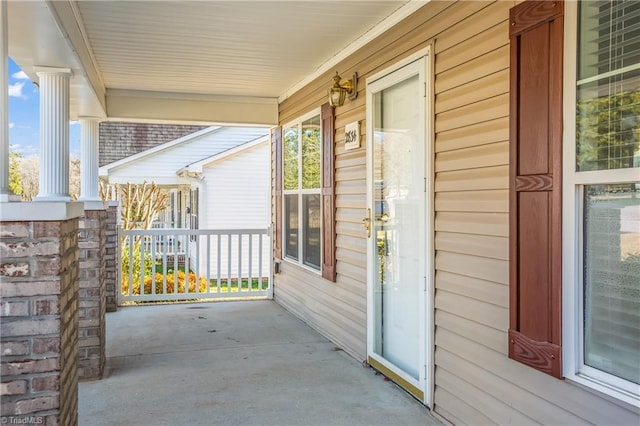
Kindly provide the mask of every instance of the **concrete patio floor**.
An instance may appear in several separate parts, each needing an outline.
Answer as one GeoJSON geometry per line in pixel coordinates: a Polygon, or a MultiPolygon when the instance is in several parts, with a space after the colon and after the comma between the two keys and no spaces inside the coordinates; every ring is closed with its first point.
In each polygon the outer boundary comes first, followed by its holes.
{"type": "Polygon", "coordinates": [[[81,383],[79,393],[79,425],[425,425],[440,424],[423,405],[369,368],[364,368],[355,360],[272,301],[240,301],[216,303],[161,305],[120,308],[118,312],[107,314],[107,361],[104,378],[99,381],[81,383]]]}

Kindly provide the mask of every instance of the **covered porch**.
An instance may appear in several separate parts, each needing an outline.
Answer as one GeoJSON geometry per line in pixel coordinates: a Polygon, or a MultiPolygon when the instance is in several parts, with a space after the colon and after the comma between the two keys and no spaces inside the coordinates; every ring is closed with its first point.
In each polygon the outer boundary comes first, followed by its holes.
{"type": "MultiPolygon", "coordinates": [[[[114,424],[113,415],[132,412],[111,404],[108,415],[78,420],[78,380],[102,378],[105,365],[110,369],[114,360],[105,363],[105,311],[114,310],[118,285],[115,270],[120,254],[116,250],[115,207],[102,202],[99,192],[99,122],[106,121],[195,124],[206,126],[240,126],[258,129],[279,124],[278,104],[322,73],[329,85],[336,61],[324,64],[340,52],[340,58],[372,39],[421,6],[405,1],[354,3],[341,6],[319,2],[258,2],[247,8],[245,3],[219,2],[88,2],[43,0],[32,2],[0,2],[0,160],[0,211],[2,254],[0,295],[3,299],[2,324],[2,417],[21,419],[34,414],[48,424],[94,424],[102,420],[114,424]],[[40,187],[34,203],[24,203],[9,189],[8,59],[9,55],[39,89],[40,187]],[[77,120],[81,127],[81,192],[78,202],[72,202],[68,192],[69,120],[77,120]],[[301,44],[292,32],[303,35],[301,44]],[[112,43],[121,47],[103,49],[112,43]]],[[[130,378],[139,387],[138,394],[129,394],[116,386],[110,393],[100,392],[99,401],[125,394],[128,402],[145,404],[143,390],[155,388],[130,378]]],[[[211,362],[204,358],[190,363],[195,370],[176,380],[162,379],[173,386],[202,376],[202,371],[221,373],[208,367],[211,362]]],[[[187,386],[189,392],[173,389],[174,399],[188,409],[198,408],[184,402],[185,395],[214,394],[214,390],[187,386]]],[[[168,421],[158,412],[143,423],[189,424],[188,420],[168,421]]],[[[173,331],[176,321],[165,318],[152,323],[159,334],[164,323],[173,331]]],[[[287,407],[272,404],[282,409],[283,423],[295,422],[287,407]]],[[[105,386],[114,382],[113,370],[108,370],[105,386]]],[[[157,178],[158,167],[147,173],[157,178]]],[[[176,371],[164,364],[163,373],[176,371]]]]}
{"type": "MultiPolygon", "coordinates": [[[[640,1],[442,0],[283,1],[35,1],[0,1],[0,57],[12,57],[39,92],[40,187],[34,202],[19,202],[9,185],[9,76],[5,60],[0,68],[0,336],[2,417],[12,424],[34,415],[44,424],[260,424],[350,423],[423,424],[430,419],[420,405],[360,363],[366,361],[429,407],[431,415],[451,424],[640,424],[639,300],[640,237],[640,1]],[[129,308],[104,316],[115,306],[118,253],[114,209],[98,197],[99,147],[116,148],[99,140],[101,121],[270,128],[270,174],[247,173],[251,184],[270,188],[269,225],[256,227],[272,238],[268,278],[275,303],[330,340],[282,323],[281,308],[269,301],[188,309],[182,304],[153,320],[144,313],[170,310],[167,306],[129,308]],[[79,202],[71,201],[68,172],[70,119],[80,124],[81,190],[79,202]],[[272,306],[270,320],[247,312],[204,313],[214,309],[260,306],[272,306]],[[105,351],[116,332],[130,351],[105,351]],[[126,333],[106,321],[129,313],[126,333]],[[94,401],[83,400],[95,385],[94,401]],[[105,379],[99,382],[78,385],[79,380],[105,379]],[[398,397],[411,405],[397,409],[398,397]],[[239,318],[231,332],[228,319],[239,318]],[[332,365],[342,359],[350,368],[332,365]]],[[[199,293],[180,289],[181,254],[162,256],[162,274],[142,293],[167,292],[165,264],[173,259],[174,293],[199,293]]],[[[250,226],[232,196],[250,198],[242,188],[224,197],[241,229],[250,226]]],[[[201,171],[191,162],[177,168],[193,181],[201,171]]],[[[157,165],[143,173],[158,178],[162,169],[157,165]]],[[[212,293],[211,277],[206,277],[204,293],[212,293]]],[[[215,278],[218,295],[226,277],[215,278]]],[[[140,286],[148,276],[139,268],[140,286]]]]}
{"type": "Polygon", "coordinates": [[[283,425],[306,424],[362,425],[385,424],[422,425],[439,424],[423,405],[369,368],[361,368],[356,360],[271,300],[125,307],[107,315],[107,361],[103,380],[81,383],[79,390],[79,425],[210,424],[273,424],[283,425]]]}

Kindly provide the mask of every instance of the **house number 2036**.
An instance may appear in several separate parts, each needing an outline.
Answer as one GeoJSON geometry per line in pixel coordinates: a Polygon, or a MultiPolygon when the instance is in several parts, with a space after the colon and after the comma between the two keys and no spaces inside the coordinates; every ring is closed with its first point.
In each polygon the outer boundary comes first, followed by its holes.
{"type": "Polygon", "coordinates": [[[345,149],[348,150],[355,149],[360,147],[360,141],[359,122],[356,121],[345,126],[345,149]]]}

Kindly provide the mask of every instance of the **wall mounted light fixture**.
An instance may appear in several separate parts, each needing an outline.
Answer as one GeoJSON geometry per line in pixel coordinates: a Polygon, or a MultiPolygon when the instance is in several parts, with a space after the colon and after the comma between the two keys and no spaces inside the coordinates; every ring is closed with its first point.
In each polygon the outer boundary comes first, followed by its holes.
{"type": "Polygon", "coordinates": [[[332,107],[343,106],[346,96],[348,95],[350,100],[357,99],[357,79],[358,81],[357,73],[354,73],[352,79],[341,82],[341,78],[336,70],[336,74],[333,78],[333,86],[329,90],[329,102],[332,107]]]}

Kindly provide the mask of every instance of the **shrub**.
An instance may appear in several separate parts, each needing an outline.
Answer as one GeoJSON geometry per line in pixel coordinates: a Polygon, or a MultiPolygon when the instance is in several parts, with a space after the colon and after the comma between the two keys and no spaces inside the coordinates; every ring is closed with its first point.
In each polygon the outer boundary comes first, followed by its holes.
{"type": "Polygon", "coordinates": [[[145,269],[143,271],[146,282],[146,277],[151,275],[151,272],[153,264],[153,259],[150,253],[146,251],[142,254],[144,260],[142,263],[140,250],[141,244],[141,240],[138,236],[133,242],[132,257],[130,256],[129,247],[131,240],[128,240],[129,244],[121,244],[122,249],[120,254],[121,258],[122,287],[121,289],[123,294],[128,294],[130,269],[132,267],[132,277],[134,289],[140,287],[141,266],[145,269]]]}
{"type": "MultiPolygon", "coordinates": [[[[178,271],[177,276],[178,280],[177,289],[177,294],[185,294],[186,282],[188,281],[188,290],[186,293],[196,293],[196,282],[199,282],[199,291],[202,293],[207,291],[207,280],[203,277],[196,278],[196,274],[191,271],[188,275],[188,279],[184,271],[178,271]]],[[[164,275],[160,273],[156,273],[152,280],[150,273],[144,277],[144,285],[143,294],[152,294],[152,285],[155,285],[155,294],[165,294],[163,291],[164,283],[164,275]]],[[[166,274],[166,294],[172,294],[175,292],[175,275],[172,271],[166,274]]],[[[133,279],[132,295],[140,295],[140,280],[133,279]]],[[[123,276],[122,283],[122,290],[123,294],[128,294],[129,283],[128,282],[129,276],[123,276]]]]}

